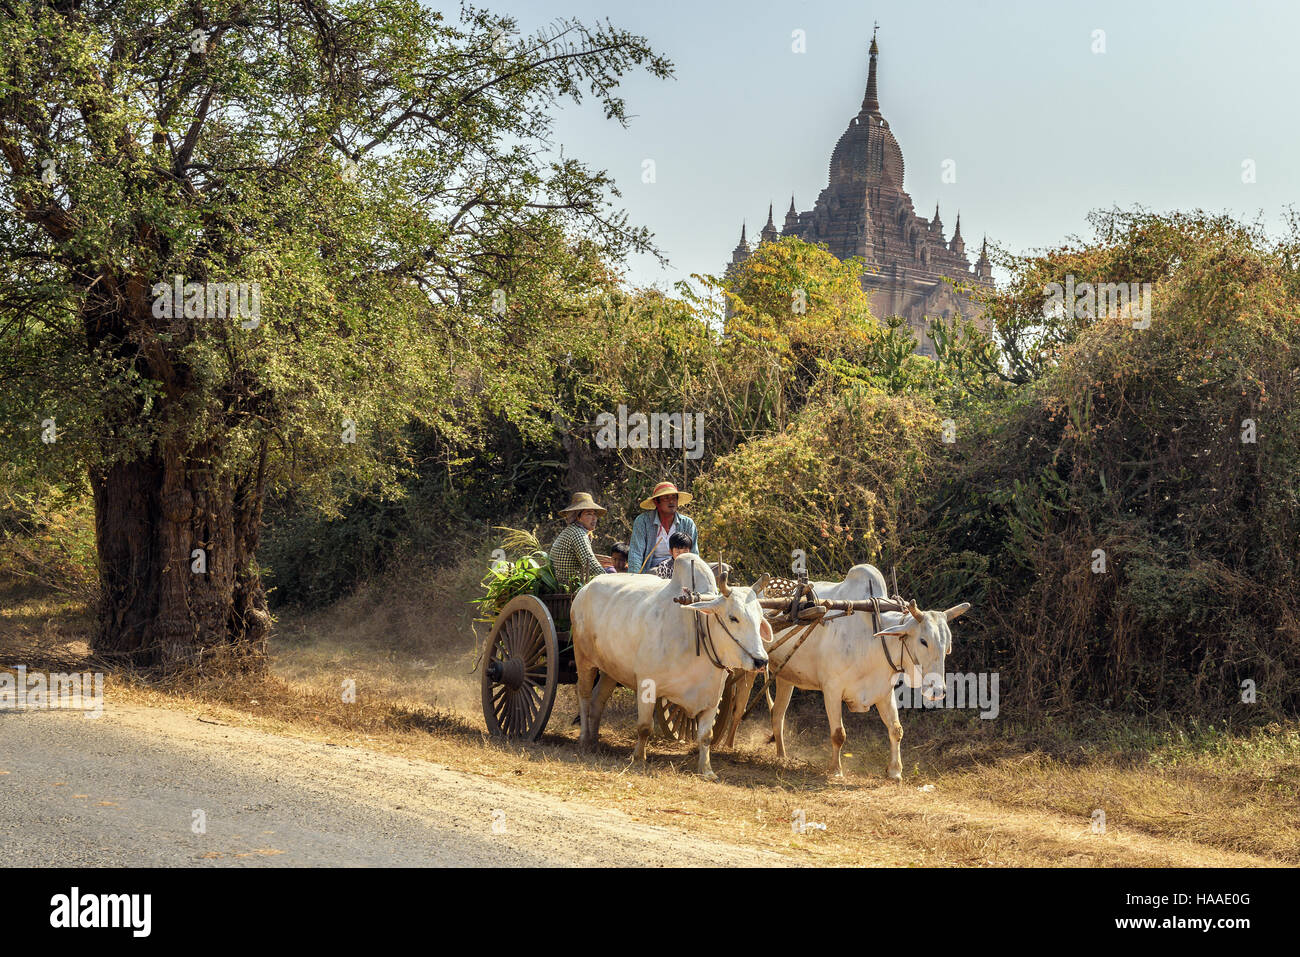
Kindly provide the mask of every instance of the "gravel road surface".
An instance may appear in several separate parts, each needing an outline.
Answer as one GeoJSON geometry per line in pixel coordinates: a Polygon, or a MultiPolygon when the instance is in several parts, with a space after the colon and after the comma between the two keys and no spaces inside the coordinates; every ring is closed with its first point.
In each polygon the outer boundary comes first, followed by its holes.
{"type": "Polygon", "coordinates": [[[681,831],[638,823],[623,813],[516,788],[423,761],[215,723],[176,709],[115,705],[94,721],[71,711],[0,711],[0,861],[7,866],[716,866],[777,866],[790,863],[778,855],[700,838],[681,831]]]}

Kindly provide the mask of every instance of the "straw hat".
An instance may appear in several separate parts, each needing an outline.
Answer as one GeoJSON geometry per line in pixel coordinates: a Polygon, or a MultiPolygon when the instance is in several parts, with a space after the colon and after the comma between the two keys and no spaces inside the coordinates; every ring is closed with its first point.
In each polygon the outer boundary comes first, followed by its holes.
{"type": "Polygon", "coordinates": [[[606,514],[607,509],[595,503],[590,493],[586,492],[573,493],[570,504],[565,508],[558,510],[560,514],[590,510],[596,511],[600,515],[606,514]]]}
{"type": "Polygon", "coordinates": [[[644,510],[656,509],[655,499],[665,496],[675,495],[679,496],[678,507],[684,507],[692,501],[693,496],[687,492],[680,492],[672,482],[664,481],[656,485],[648,498],[640,503],[640,508],[644,510]]]}

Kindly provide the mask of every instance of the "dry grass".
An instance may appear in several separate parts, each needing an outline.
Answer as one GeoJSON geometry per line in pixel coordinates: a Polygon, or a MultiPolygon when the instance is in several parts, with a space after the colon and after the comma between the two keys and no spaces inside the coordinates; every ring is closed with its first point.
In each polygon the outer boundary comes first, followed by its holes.
{"type": "Polygon", "coordinates": [[[24,663],[30,668],[40,667],[59,671],[63,666],[78,667],[89,659],[90,651],[91,615],[84,601],[64,593],[42,588],[38,585],[0,575],[0,665],[10,659],[13,664],[24,663]]]}
{"type": "MultiPolygon", "coordinates": [[[[482,729],[471,622],[476,569],[466,566],[431,581],[417,572],[360,593],[322,612],[283,614],[269,675],[251,679],[209,678],[163,686],[110,678],[109,699],[192,709],[226,722],[369,748],[433,762],[546,793],[625,811],[637,820],[778,851],[798,863],[978,866],[1300,864],[1300,724],[1230,733],[1142,726],[1100,714],[1092,723],[1019,727],[1006,720],[987,722],[954,713],[904,714],[904,784],[883,780],[888,741],[875,714],[847,715],[846,782],[831,782],[823,769],[827,753],[825,718],[818,695],[797,696],[786,725],[790,758],[779,762],[769,744],[762,705],[740,731],[737,750],[714,755],[722,784],[709,784],[696,777],[694,751],[674,742],[652,741],[649,769],[643,774],[627,768],[634,737],[632,695],[621,689],[612,701],[599,750],[587,755],[577,750],[573,691],[562,687],[543,740],[525,745],[490,739],[482,729]],[[789,823],[795,809],[827,829],[794,834],[789,823]],[[1090,817],[1096,807],[1106,812],[1107,834],[1091,834],[1090,817]],[[355,680],[357,702],[343,702],[342,683],[355,680]]],[[[1,592],[8,599],[0,623],[0,663],[16,663],[45,638],[65,651],[76,639],[76,611],[36,595],[1,592]]]]}

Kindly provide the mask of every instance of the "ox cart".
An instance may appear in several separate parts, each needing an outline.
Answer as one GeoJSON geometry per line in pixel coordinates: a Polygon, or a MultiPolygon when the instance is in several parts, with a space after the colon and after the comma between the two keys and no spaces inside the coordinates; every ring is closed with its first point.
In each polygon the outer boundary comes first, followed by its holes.
{"type": "MultiPolygon", "coordinates": [[[[560,685],[574,685],[578,681],[568,615],[573,594],[517,595],[501,608],[490,629],[482,656],[481,685],[483,710],[488,731],[495,736],[535,741],[544,733],[560,685]]],[[[776,637],[769,649],[775,671],[790,658],[814,627],[833,618],[857,612],[875,613],[906,610],[907,604],[901,598],[839,601],[817,599],[807,579],[772,581],[760,603],[776,637]]],[[[696,741],[697,719],[662,697],[656,704],[655,720],[657,732],[687,744],[696,741]]],[[[719,710],[720,720],[713,739],[723,741],[731,715],[743,720],[757,701],[748,704],[742,715],[733,711],[736,675],[727,680],[719,710]]],[[[674,600],[684,604],[700,600],[698,595],[685,594],[674,600]]]]}
{"type": "MultiPolygon", "coordinates": [[[[570,631],[569,610],[573,594],[517,595],[501,609],[491,627],[483,653],[481,671],[482,704],[487,728],[492,735],[534,741],[540,738],[550,717],[559,685],[576,685],[577,673],[570,631]]],[[[660,733],[684,742],[695,742],[696,721],[678,706],[661,698],[656,705],[656,725],[660,733]]]]}

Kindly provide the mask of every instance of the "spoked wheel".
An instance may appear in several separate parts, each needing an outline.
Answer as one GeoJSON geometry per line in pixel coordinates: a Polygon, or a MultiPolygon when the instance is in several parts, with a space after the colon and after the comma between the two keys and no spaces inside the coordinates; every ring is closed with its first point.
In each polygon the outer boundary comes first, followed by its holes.
{"type": "Polygon", "coordinates": [[[731,673],[726,680],[714,726],[713,741],[720,746],[730,744],[730,739],[734,739],[732,712],[736,695],[738,678],[735,673],[731,673]]]}
{"type": "Polygon", "coordinates": [[[536,596],[522,595],[514,598],[502,609],[492,628],[483,657],[481,679],[483,708],[488,730],[493,735],[537,741],[544,730],[554,703],[560,666],[557,634],[553,620],[546,606],[536,596]]]}
{"type": "Polygon", "coordinates": [[[698,725],[696,718],[690,715],[680,706],[664,698],[659,698],[655,707],[655,724],[660,733],[683,743],[691,744],[696,742],[698,725]]]}

